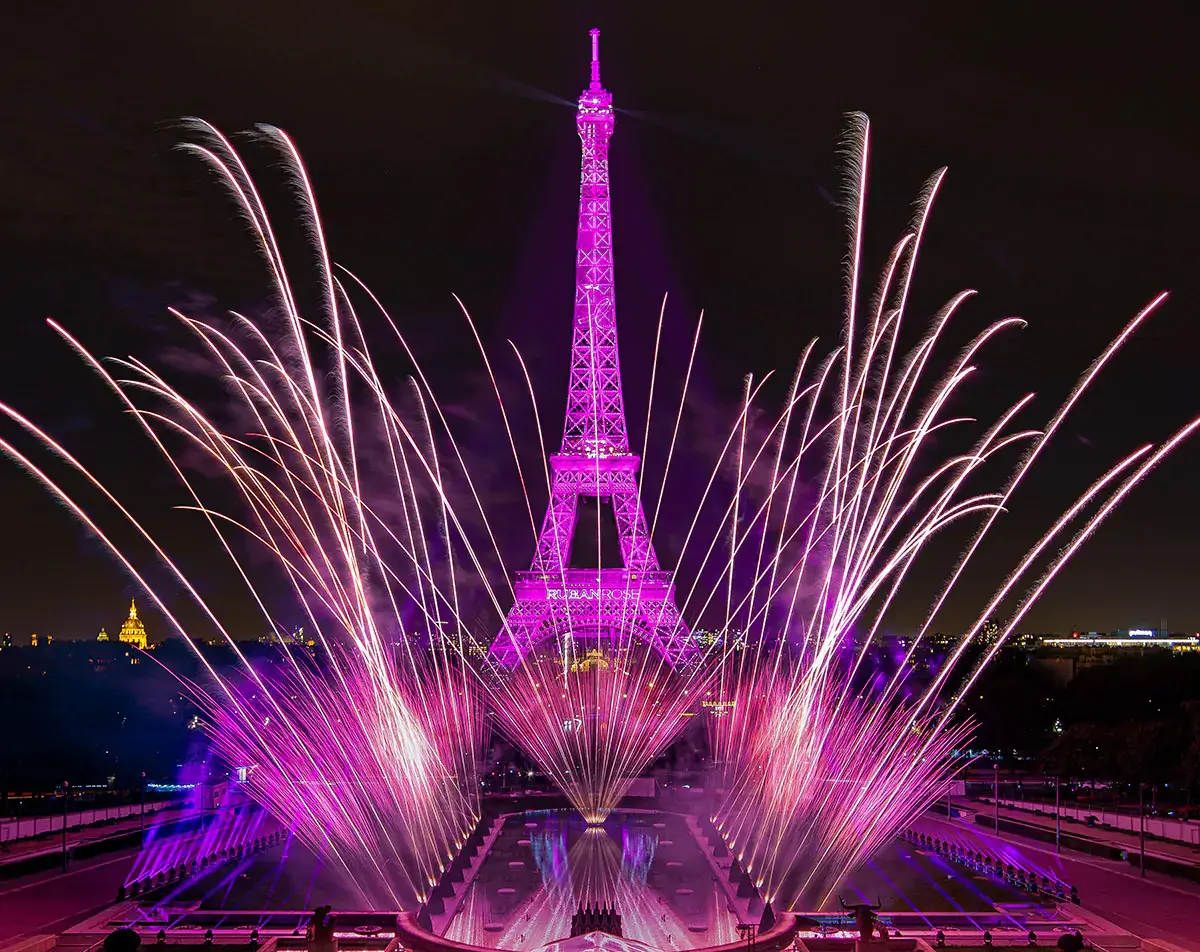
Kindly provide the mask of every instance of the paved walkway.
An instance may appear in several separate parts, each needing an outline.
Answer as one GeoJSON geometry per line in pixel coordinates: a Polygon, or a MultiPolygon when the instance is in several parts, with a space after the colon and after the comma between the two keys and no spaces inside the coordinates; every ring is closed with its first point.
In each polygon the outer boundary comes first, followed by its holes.
{"type": "MultiPolygon", "coordinates": [[[[1069,823],[1064,821],[1061,828],[1063,835],[1113,847],[1134,854],[1139,852],[1139,835],[1120,831],[1108,830],[1097,827],[1090,828],[1080,823],[1069,823]]],[[[1200,849],[1174,841],[1147,838],[1145,844],[1146,856],[1159,856],[1177,862],[1200,867],[1200,849]]],[[[1045,830],[1052,834],[1055,829],[1055,817],[1002,807],[999,812],[1000,818],[1045,830]]],[[[973,812],[990,818],[995,813],[992,802],[954,798],[952,802],[955,809],[973,812]]],[[[983,824],[980,829],[991,829],[983,824]]]]}
{"type": "MultiPolygon", "coordinates": [[[[945,829],[944,839],[956,839],[964,835],[990,843],[997,854],[1017,850],[1027,858],[1027,865],[1043,868],[1078,888],[1084,908],[1143,938],[1167,941],[1192,952],[1200,952],[1200,884],[1151,872],[1143,878],[1127,863],[1067,850],[1056,856],[1053,845],[1004,832],[998,837],[975,823],[942,820],[926,816],[924,823],[945,829]]],[[[0,943],[31,934],[61,932],[110,904],[133,863],[138,850],[129,848],[74,863],[69,873],[44,872],[0,883],[0,943]]],[[[1028,815],[1018,814],[1010,818],[1025,822],[1028,815]]]]}
{"type": "Polygon", "coordinates": [[[66,874],[57,871],[36,873],[22,878],[0,882],[0,943],[35,934],[58,934],[99,912],[114,901],[117,889],[123,882],[138,852],[135,847],[76,862],[66,874]]]}

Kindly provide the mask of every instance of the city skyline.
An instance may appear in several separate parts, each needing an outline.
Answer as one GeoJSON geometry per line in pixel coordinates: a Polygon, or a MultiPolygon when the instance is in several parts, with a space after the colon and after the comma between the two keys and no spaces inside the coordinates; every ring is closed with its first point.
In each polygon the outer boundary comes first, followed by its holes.
{"type": "MultiPolygon", "coordinates": [[[[1060,630],[1024,628],[1012,634],[1010,641],[1015,645],[1031,638],[1056,639],[1065,643],[1070,639],[1107,638],[1113,639],[1162,638],[1200,638],[1200,629],[1149,626],[1128,628],[1114,626],[1096,629],[1075,626],[1060,630]]],[[[75,628],[57,632],[45,626],[26,632],[7,630],[0,623],[0,647],[26,647],[31,636],[38,636],[44,646],[46,635],[59,644],[95,642],[122,642],[120,625],[115,626],[111,634],[106,623],[93,632],[75,628]]],[[[183,637],[152,609],[148,613],[152,620],[145,628],[147,644],[152,647],[165,641],[183,637]]],[[[688,636],[700,647],[709,647],[726,632],[698,625],[688,636]]],[[[233,632],[233,640],[248,642],[275,642],[278,636],[265,628],[257,633],[233,632]]],[[[888,629],[877,634],[875,640],[882,643],[913,638],[914,631],[888,629]]],[[[930,630],[927,637],[932,640],[957,640],[963,633],[939,630],[930,630]]],[[[414,630],[406,633],[409,639],[428,640],[428,633],[414,630]]],[[[303,625],[293,629],[292,640],[303,633],[303,625]]],[[[202,636],[187,634],[189,638],[206,641],[202,636]]],[[[741,629],[732,628],[729,632],[741,636],[741,629]]],[[[144,609],[137,609],[139,617],[147,613],[144,609]]],[[[986,627],[980,638],[987,641],[986,627]]],[[[862,640],[851,637],[857,644],[862,640]]]]}

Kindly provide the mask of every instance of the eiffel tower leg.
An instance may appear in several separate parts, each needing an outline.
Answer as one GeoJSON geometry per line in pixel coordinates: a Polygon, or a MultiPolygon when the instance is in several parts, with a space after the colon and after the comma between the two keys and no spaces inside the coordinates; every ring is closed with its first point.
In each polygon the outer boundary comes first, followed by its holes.
{"type": "Polygon", "coordinates": [[[506,669],[515,668],[526,655],[546,636],[545,621],[549,615],[548,606],[543,602],[531,602],[518,599],[508,614],[505,626],[498,635],[489,652],[498,665],[506,669]]]}
{"type": "Polygon", "coordinates": [[[689,636],[689,632],[672,599],[667,599],[657,603],[644,603],[640,608],[640,622],[655,650],[674,668],[685,667],[699,660],[699,651],[689,636]]]}
{"type": "Polygon", "coordinates": [[[626,568],[633,572],[655,571],[660,566],[652,546],[643,510],[639,499],[637,483],[632,472],[613,473],[612,482],[612,503],[619,536],[623,562],[626,568]]]}
{"type": "Polygon", "coordinates": [[[571,542],[575,529],[579,491],[578,480],[571,478],[578,475],[573,473],[554,472],[551,497],[538,540],[532,570],[542,572],[561,577],[569,560],[571,542]]]}

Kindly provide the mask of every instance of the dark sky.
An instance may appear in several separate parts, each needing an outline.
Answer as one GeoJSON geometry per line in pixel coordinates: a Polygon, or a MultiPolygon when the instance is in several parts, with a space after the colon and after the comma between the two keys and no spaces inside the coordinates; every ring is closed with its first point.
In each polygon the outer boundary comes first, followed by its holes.
{"type": "MultiPolygon", "coordinates": [[[[1183,25],[1127,5],[1121,18],[1092,16],[1069,4],[845,4],[836,18],[807,4],[541,3],[133,3],[24,5],[0,39],[0,232],[5,331],[0,352],[0,397],[43,423],[145,504],[172,503],[161,466],[42,323],[51,314],[100,352],[158,357],[173,344],[166,304],[187,302],[251,308],[265,288],[250,248],[217,188],[197,165],[173,152],[179,116],[199,115],[232,132],[266,120],[291,132],[313,172],[334,254],[370,282],[445,375],[478,368],[450,293],[460,294],[494,346],[517,340],[550,393],[565,382],[578,153],[569,107],[586,79],[586,29],[603,28],[604,80],[622,110],[612,148],[620,321],[630,378],[645,361],[662,292],[670,291],[669,334],[684,338],[700,307],[707,311],[702,382],[715,406],[734,398],[744,373],[789,368],[808,338],[836,339],[844,243],[835,150],[844,112],[858,108],[872,115],[874,142],[869,218],[873,265],[899,232],[924,176],[943,163],[951,167],[921,262],[913,312],[929,313],[964,285],[981,291],[964,318],[971,331],[1013,313],[1031,324],[992,352],[973,391],[984,406],[1036,389],[1039,421],[1132,314],[1162,288],[1174,295],[1083,404],[1006,522],[996,555],[963,591],[944,627],[961,623],[996,571],[1106,465],[1141,442],[1163,438],[1200,409],[1193,370],[1197,343],[1200,89],[1183,25]]],[[[1200,627],[1193,549],[1200,519],[1194,476],[1200,448],[1188,446],[1157,472],[1066,571],[1024,627],[1047,631],[1166,624],[1177,630],[1200,627]]],[[[0,631],[85,636],[120,623],[132,585],[29,480],[9,466],[0,467],[0,631]]],[[[198,556],[201,582],[220,597],[227,579],[198,556]]],[[[908,624],[927,596],[902,600],[894,625],[908,624]]],[[[946,570],[936,557],[915,580],[934,583],[946,570]]]]}

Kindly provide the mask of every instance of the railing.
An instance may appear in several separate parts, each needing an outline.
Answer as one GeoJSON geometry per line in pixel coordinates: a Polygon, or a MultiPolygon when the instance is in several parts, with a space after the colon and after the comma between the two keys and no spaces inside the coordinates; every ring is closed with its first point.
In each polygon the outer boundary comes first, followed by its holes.
{"type": "MultiPolygon", "coordinates": [[[[61,813],[0,821],[0,843],[8,843],[62,830],[65,817],[61,813]]],[[[68,829],[139,815],[143,808],[140,803],[135,803],[82,810],[68,813],[66,819],[68,829]]],[[[147,802],[144,807],[147,815],[162,809],[184,805],[177,800],[147,802]]]]}
{"type": "MultiPolygon", "coordinates": [[[[1060,806],[1059,813],[1064,819],[1070,818],[1085,823],[1088,817],[1095,817],[1097,823],[1118,831],[1138,834],[1141,828],[1138,814],[1106,810],[1099,803],[1092,805],[1060,806]]],[[[1200,823],[1147,816],[1145,820],[1145,833],[1160,839],[1200,847],[1200,823]]],[[[1012,800],[1001,797],[999,801],[1000,806],[1039,814],[1051,818],[1055,816],[1054,805],[1039,801],[1012,800]]],[[[990,798],[980,798],[988,802],[995,802],[990,798]]]]}

